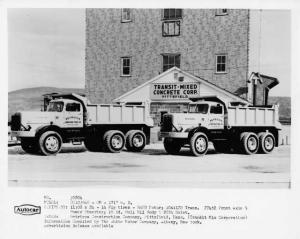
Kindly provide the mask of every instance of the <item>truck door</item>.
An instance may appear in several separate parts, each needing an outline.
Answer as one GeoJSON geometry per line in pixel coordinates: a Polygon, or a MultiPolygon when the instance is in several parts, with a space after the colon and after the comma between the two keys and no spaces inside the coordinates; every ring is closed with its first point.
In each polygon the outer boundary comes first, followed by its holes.
{"type": "Polygon", "coordinates": [[[66,103],[65,111],[65,115],[64,119],[65,119],[64,123],[64,127],[67,128],[78,128],[83,127],[83,110],[81,104],[76,102],[70,102],[66,103]]]}
{"type": "Polygon", "coordinates": [[[220,104],[215,104],[217,105],[212,105],[210,106],[209,117],[208,116],[209,120],[208,128],[211,129],[224,129],[224,109],[222,105],[220,104]]]}

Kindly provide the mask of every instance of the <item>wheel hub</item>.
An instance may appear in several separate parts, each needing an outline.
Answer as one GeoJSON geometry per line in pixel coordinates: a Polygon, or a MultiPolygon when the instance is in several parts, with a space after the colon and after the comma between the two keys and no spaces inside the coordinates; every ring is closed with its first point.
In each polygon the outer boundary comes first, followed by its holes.
{"type": "Polygon", "coordinates": [[[198,152],[204,152],[206,149],[206,144],[207,144],[205,139],[203,137],[199,137],[196,141],[196,145],[195,145],[198,152]]]}
{"type": "Polygon", "coordinates": [[[138,148],[139,147],[141,147],[143,145],[144,141],[143,137],[140,135],[135,135],[133,138],[133,145],[138,148]]]}
{"type": "Polygon", "coordinates": [[[57,150],[58,150],[59,146],[59,142],[57,138],[54,136],[50,136],[46,139],[45,144],[45,146],[47,150],[53,152],[57,150]]]}
{"type": "Polygon", "coordinates": [[[248,146],[249,150],[254,151],[257,147],[257,140],[253,137],[249,137],[248,142],[248,146]]]}
{"type": "Polygon", "coordinates": [[[264,145],[265,143],[265,147],[267,150],[271,150],[272,149],[274,145],[274,142],[272,138],[273,137],[267,136],[265,139],[264,145]]]}
{"type": "Polygon", "coordinates": [[[119,149],[121,148],[123,144],[123,140],[121,136],[119,135],[114,135],[111,140],[112,145],[115,149],[119,149]]]}

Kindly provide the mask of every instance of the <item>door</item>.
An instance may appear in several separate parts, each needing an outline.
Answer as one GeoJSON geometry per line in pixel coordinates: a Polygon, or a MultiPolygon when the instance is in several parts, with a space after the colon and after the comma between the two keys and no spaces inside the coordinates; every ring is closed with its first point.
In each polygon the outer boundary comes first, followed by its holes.
{"type": "Polygon", "coordinates": [[[79,128],[83,127],[83,110],[81,104],[76,102],[69,102],[67,104],[66,102],[65,113],[64,121],[65,119],[64,126],[66,128],[79,128]]]}
{"type": "Polygon", "coordinates": [[[213,105],[213,104],[210,106],[208,127],[210,129],[224,129],[224,109],[222,105],[220,104],[213,105]]]}

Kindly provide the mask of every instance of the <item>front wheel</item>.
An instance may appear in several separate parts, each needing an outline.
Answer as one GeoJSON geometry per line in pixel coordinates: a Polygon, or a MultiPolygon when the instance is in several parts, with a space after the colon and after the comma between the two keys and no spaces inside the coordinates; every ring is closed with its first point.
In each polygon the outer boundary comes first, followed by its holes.
{"type": "Polygon", "coordinates": [[[46,131],[40,136],[39,140],[39,144],[40,152],[44,155],[48,156],[49,155],[54,155],[58,153],[61,149],[62,143],[62,139],[59,133],[58,133],[54,131],[46,131]]]}
{"type": "Polygon", "coordinates": [[[191,151],[194,156],[201,156],[206,154],[208,149],[208,139],[205,133],[199,132],[193,135],[190,140],[190,145],[191,151]]]}

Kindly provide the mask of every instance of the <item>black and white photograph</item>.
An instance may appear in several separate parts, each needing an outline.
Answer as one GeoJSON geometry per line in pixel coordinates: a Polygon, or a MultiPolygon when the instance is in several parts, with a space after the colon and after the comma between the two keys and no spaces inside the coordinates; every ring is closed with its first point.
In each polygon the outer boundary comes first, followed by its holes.
{"type": "Polygon", "coordinates": [[[295,0],[251,1],[169,1],[157,0],[146,2],[131,0],[122,1],[66,0],[41,1],[29,0],[0,0],[0,57],[1,71],[0,104],[2,132],[0,152],[0,223],[1,239],[29,238],[33,239],[76,238],[106,239],[134,238],[188,238],[299,239],[300,233],[297,223],[299,211],[299,163],[297,149],[299,107],[297,106],[300,87],[298,73],[300,7],[295,0]]]}
{"type": "Polygon", "coordinates": [[[290,156],[291,140],[291,10],[245,9],[150,8],[12,8],[7,10],[8,52],[8,186],[13,187],[113,187],[169,188],[271,188],[290,189],[292,180],[290,156]]]}

